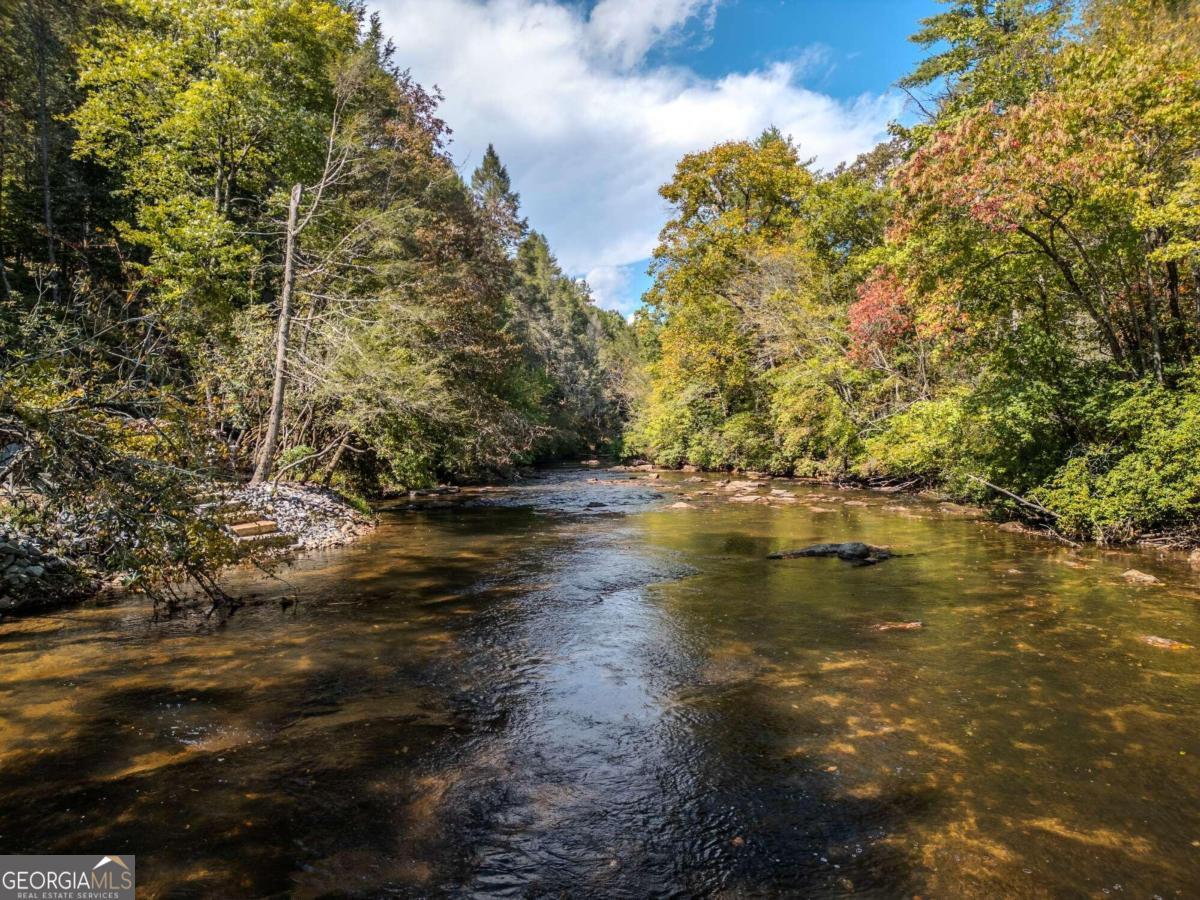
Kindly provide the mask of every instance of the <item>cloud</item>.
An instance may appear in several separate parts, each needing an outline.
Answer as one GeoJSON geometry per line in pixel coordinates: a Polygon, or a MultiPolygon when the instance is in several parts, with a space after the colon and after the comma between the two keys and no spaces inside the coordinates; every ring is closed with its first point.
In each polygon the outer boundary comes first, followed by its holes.
{"type": "Polygon", "coordinates": [[[674,33],[693,18],[703,14],[706,26],[711,27],[716,12],[716,3],[711,0],[602,0],[593,9],[587,21],[586,29],[593,47],[625,67],[630,67],[640,61],[655,43],[674,33]]]}
{"type": "Polygon", "coordinates": [[[893,95],[863,96],[847,103],[804,87],[799,79],[824,56],[822,48],[811,48],[792,60],[712,79],[677,66],[647,66],[646,53],[654,44],[677,39],[690,28],[711,26],[715,5],[709,0],[603,0],[591,10],[540,0],[379,0],[385,29],[395,42],[398,62],[426,85],[438,84],[446,96],[442,114],[454,130],[453,154],[460,165],[473,170],[489,142],[494,143],[522,196],[523,208],[533,227],[545,233],[565,270],[609,281],[595,292],[605,305],[627,305],[610,272],[649,256],[668,211],[657,193],[681,156],[725,140],[753,137],[772,123],[798,140],[802,154],[827,167],[854,157],[884,137],[887,122],[900,114],[901,100],[893,95]]]}
{"type": "Polygon", "coordinates": [[[627,317],[632,314],[638,305],[640,295],[647,285],[648,277],[644,274],[650,260],[642,259],[629,264],[616,266],[599,266],[589,269],[583,276],[591,289],[593,300],[600,307],[614,310],[627,317]]]}

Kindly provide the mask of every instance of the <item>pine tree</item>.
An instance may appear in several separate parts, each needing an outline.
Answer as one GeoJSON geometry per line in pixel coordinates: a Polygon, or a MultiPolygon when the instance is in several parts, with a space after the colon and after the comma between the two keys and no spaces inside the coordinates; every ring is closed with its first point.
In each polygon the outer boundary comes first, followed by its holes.
{"type": "Polygon", "coordinates": [[[913,71],[898,82],[901,88],[918,89],[940,86],[943,92],[938,98],[939,114],[978,106],[986,100],[1002,104],[1021,102],[1037,87],[1045,68],[1038,61],[1048,59],[1048,54],[1037,50],[1048,48],[1068,17],[1070,0],[939,0],[951,8],[920,20],[921,29],[910,37],[911,41],[928,50],[944,44],[948,48],[923,59],[913,71]]]}
{"type": "Polygon", "coordinates": [[[526,220],[520,217],[520,196],[512,190],[510,175],[500,159],[493,145],[489,144],[481,162],[472,175],[471,188],[484,213],[485,217],[493,226],[508,251],[512,251],[524,236],[528,228],[526,220]]]}

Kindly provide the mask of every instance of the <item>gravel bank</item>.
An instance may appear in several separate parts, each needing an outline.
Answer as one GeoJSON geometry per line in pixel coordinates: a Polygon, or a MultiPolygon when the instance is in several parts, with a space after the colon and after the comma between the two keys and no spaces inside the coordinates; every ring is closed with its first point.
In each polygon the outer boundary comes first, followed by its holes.
{"type": "Polygon", "coordinates": [[[373,518],[362,513],[334,491],[317,486],[283,483],[275,487],[265,484],[237,489],[228,495],[229,502],[241,502],[255,511],[263,518],[275,521],[278,533],[265,537],[276,538],[283,534],[293,540],[292,546],[279,548],[284,552],[323,549],[346,544],[375,527],[373,518]]]}

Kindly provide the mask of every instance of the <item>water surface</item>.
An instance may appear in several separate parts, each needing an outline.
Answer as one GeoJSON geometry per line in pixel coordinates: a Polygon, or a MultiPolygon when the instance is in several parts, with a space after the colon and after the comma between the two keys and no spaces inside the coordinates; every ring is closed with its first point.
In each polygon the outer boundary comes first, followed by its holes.
{"type": "Polygon", "coordinates": [[[376,896],[816,897],[1195,896],[1200,878],[1200,649],[1166,650],[1143,642],[1150,635],[1200,647],[1200,581],[1178,560],[1070,547],[1008,533],[930,500],[771,482],[756,492],[775,502],[733,502],[719,486],[670,472],[657,480],[563,469],[510,489],[466,493],[421,509],[388,511],[376,533],[350,548],[307,557],[271,579],[246,571],[233,580],[251,602],[224,623],[195,614],[157,622],[140,600],[0,623],[0,852],[136,853],[143,897],[376,896]],[[828,540],[868,540],[906,555],[862,569],[834,559],[764,560],[767,552],[828,540]],[[1131,566],[1161,577],[1165,586],[1131,586],[1120,574],[1131,566]],[[920,621],[921,629],[880,631],[878,625],[920,621]]]}

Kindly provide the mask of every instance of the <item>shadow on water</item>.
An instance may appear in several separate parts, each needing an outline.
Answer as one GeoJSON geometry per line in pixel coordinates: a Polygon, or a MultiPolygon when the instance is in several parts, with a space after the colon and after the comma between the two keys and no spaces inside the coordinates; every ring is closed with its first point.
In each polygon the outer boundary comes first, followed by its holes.
{"type": "Polygon", "coordinates": [[[1200,608],[1178,569],[1155,569],[1176,588],[1133,588],[1118,578],[1128,560],[1006,536],[928,503],[775,484],[788,505],[734,504],[679,477],[655,482],[562,471],[508,491],[465,493],[450,505],[395,513],[364,543],[296,562],[277,583],[246,572],[239,586],[259,599],[222,628],[194,617],[154,623],[136,602],[0,624],[0,846],[7,852],[136,852],[143,895],[183,897],[334,896],[967,896],[1186,895],[1199,879],[1200,797],[1196,653],[1149,648],[1138,636],[1157,633],[1200,646],[1200,608]],[[765,561],[777,549],[828,539],[863,539],[911,554],[864,570],[833,559],[765,561]],[[915,621],[916,631],[878,631],[880,623],[915,621]],[[682,493],[695,508],[668,508],[682,493]]]}

